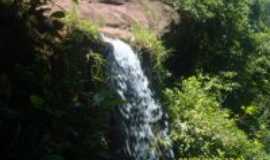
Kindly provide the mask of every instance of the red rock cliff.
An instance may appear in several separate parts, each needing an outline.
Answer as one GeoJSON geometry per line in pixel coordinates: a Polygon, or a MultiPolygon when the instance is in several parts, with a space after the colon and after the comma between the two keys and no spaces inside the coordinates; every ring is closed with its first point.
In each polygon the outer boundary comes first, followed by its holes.
{"type": "MultiPolygon", "coordinates": [[[[124,38],[130,38],[131,36],[130,29],[133,24],[138,23],[145,27],[149,28],[157,34],[160,35],[165,32],[170,23],[177,20],[177,14],[167,5],[163,3],[159,0],[81,0],[78,7],[81,18],[90,20],[93,22],[101,25],[100,31],[107,35],[124,38]]],[[[71,0],[55,0],[53,6],[53,10],[59,10],[63,9],[68,11],[72,6],[71,0]]]]}

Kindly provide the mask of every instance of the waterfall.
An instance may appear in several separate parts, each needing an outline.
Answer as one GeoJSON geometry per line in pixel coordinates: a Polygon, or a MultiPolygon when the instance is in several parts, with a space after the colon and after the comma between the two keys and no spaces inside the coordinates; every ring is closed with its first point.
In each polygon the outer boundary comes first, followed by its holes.
{"type": "Polygon", "coordinates": [[[157,145],[159,140],[160,140],[169,144],[170,142],[168,135],[168,122],[164,119],[165,115],[162,110],[161,105],[153,98],[153,94],[149,87],[149,82],[143,71],[140,61],[137,55],[128,44],[118,39],[114,39],[103,36],[103,40],[111,46],[109,51],[107,51],[106,56],[108,63],[108,71],[110,75],[110,81],[111,85],[125,103],[119,107],[119,116],[121,120],[121,131],[124,136],[123,148],[122,148],[129,157],[128,159],[141,160],[154,160],[164,159],[168,160],[173,158],[173,153],[170,147],[164,147],[157,145]]]}

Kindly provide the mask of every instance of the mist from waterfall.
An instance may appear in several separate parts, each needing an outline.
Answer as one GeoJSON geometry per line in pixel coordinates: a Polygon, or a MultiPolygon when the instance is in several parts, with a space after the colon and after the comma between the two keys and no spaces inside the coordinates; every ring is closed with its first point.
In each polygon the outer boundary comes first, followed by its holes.
{"type": "Polygon", "coordinates": [[[124,104],[119,106],[119,117],[121,120],[121,131],[124,136],[123,149],[130,159],[139,160],[157,160],[162,158],[168,160],[174,157],[171,147],[166,147],[158,145],[159,141],[165,142],[170,145],[170,140],[168,134],[168,122],[164,119],[165,115],[160,104],[154,99],[153,94],[149,87],[149,82],[143,71],[140,61],[137,55],[128,44],[118,39],[114,39],[106,37],[102,37],[104,41],[110,44],[111,48],[107,51],[106,56],[108,63],[108,71],[110,75],[110,83],[112,87],[125,102],[124,104]]]}

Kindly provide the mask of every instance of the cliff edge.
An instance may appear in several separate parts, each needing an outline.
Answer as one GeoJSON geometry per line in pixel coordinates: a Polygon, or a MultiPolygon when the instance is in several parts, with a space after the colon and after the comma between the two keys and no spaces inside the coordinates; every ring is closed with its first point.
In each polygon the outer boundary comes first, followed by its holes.
{"type": "MultiPolygon", "coordinates": [[[[100,25],[100,31],[106,35],[114,37],[124,38],[124,39],[132,37],[131,28],[134,24],[138,24],[151,30],[158,35],[161,35],[167,31],[169,24],[178,22],[178,16],[171,7],[165,4],[159,0],[79,0],[78,10],[80,15],[80,18],[88,20],[100,25]]],[[[72,4],[71,0],[56,0],[51,4],[53,11],[59,10],[63,10],[67,11],[72,8],[72,4]]]]}

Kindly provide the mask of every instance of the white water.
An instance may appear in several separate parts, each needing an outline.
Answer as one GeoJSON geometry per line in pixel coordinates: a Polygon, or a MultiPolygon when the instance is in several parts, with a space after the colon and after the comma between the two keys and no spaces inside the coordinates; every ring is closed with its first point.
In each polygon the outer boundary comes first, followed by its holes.
{"type": "Polygon", "coordinates": [[[109,63],[108,68],[110,75],[110,81],[112,86],[123,100],[127,102],[119,107],[122,124],[122,131],[125,136],[123,148],[130,158],[136,160],[157,160],[164,156],[167,159],[173,159],[173,153],[171,149],[166,149],[163,147],[157,147],[157,140],[160,139],[169,143],[167,122],[164,119],[164,115],[160,104],[155,101],[152,91],[149,88],[149,82],[142,69],[139,58],[129,45],[120,40],[103,37],[104,42],[111,44],[112,48],[106,56],[109,63]]]}

